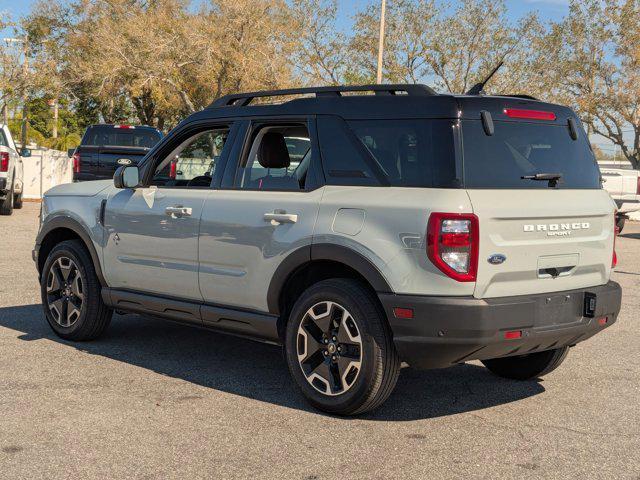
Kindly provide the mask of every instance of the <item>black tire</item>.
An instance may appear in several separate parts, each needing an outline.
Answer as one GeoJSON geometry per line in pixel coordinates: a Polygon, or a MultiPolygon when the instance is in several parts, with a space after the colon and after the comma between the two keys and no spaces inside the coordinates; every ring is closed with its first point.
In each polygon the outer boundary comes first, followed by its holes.
{"type": "Polygon", "coordinates": [[[14,197],[14,208],[17,209],[21,209],[23,206],[23,199],[22,201],[23,192],[18,193],[20,194],[15,194],[14,197]]]}
{"type": "Polygon", "coordinates": [[[621,233],[625,225],[626,218],[623,216],[617,216],[616,219],[616,226],[619,234],[620,233],[621,233]]]}
{"type": "Polygon", "coordinates": [[[0,215],[12,215],[14,206],[14,201],[13,184],[10,191],[7,194],[4,200],[0,201],[0,215]]]}
{"type": "Polygon", "coordinates": [[[41,276],[41,294],[44,313],[48,323],[56,334],[63,339],[75,341],[85,341],[92,340],[100,336],[109,325],[112,315],[112,310],[105,305],[101,296],[101,286],[97,277],[92,260],[84,244],[78,240],[67,240],[56,245],[49,254],[45,262],[41,276]],[[75,313],[70,317],[68,313],[70,308],[79,313],[75,313]],[[65,277],[61,270],[69,270],[65,277]],[[79,282],[75,284],[76,275],[79,275],[79,282]],[[59,312],[55,304],[59,301],[56,305],[61,307],[59,312]]]}
{"type": "Polygon", "coordinates": [[[517,380],[527,380],[543,376],[555,370],[565,359],[569,350],[569,346],[567,346],[556,349],[519,356],[515,356],[484,360],[482,362],[491,372],[500,377],[517,380]]]}
{"type": "MultiPolygon", "coordinates": [[[[347,279],[329,279],[317,283],[307,289],[298,299],[292,309],[286,329],[285,352],[288,366],[293,379],[303,395],[314,408],[333,414],[344,415],[360,414],[378,408],[389,396],[395,387],[400,371],[400,361],[392,340],[392,335],[383,311],[374,295],[358,281],[347,279]],[[298,330],[309,327],[309,311],[317,312],[311,308],[327,309],[327,314],[320,313],[322,318],[331,317],[327,332],[331,330],[331,325],[337,325],[334,348],[344,353],[334,362],[326,356],[319,367],[331,369],[335,363],[335,372],[341,371],[333,376],[333,388],[326,380],[320,388],[326,389],[324,394],[308,379],[309,374],[302,371],[314,348],[307,348],[309,344],[320,347],[316,360],[329,353],[322,344],[313,339],[309,340],[298,330]],[[351,362],[344,368],[349,359],[358,359],[359,369],[351,362]],[[299,348],[303,350],[304,360],[298,361],[299,348]],[[349,344],[355,337],[360,344],[355,346],[349,344]],[[346,334],[350,339],[345,343],[340,343],[346,334]],[[334,307],[339,316],[334,315],[334,307]],[[333,391],[336,385],[340,386],[333,391]]],[[[309,368],[311,372],[317,371],[309,368]]]]}

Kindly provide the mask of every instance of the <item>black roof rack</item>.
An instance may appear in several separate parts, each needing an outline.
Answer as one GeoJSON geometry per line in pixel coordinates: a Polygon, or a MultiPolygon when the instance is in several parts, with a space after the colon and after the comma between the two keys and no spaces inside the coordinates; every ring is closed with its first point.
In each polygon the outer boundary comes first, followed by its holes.
{"type": "Polygon", "coordinates": [[[371,91],[378,95],[395,95],[402,92],[412,96],[421,96],[436,95],[436,92],[428,86],[420,84],[374,84],[370,85],[344,86],[311,87],[305,88],[298,88],[253,92],[227,95],[215,100],[208,108],[228,106],[245,106],[251,103],[255,98],[292,95],[300,95],[315,94],[316,97],[339,97],[345,92],[367,92],[371,91]]]}

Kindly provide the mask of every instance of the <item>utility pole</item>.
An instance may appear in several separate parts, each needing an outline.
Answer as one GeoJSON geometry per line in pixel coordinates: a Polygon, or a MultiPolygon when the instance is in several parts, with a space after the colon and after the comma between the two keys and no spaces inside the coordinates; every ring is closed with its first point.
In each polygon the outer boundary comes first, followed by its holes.
{"type": "Polygon", "coordinates": [[[377,69],[377,75],[376,79],[378,85],[382,83],[382,75],[384,42],[385,28],[385,18],[386,4],[386,0],[382,0],[381,5],[380,27],[379,36],[378,56],[377,69]]]}
{"type": "MultiPolygon", "coordinates": [[[[21,147],[22,149],[26,148],[27,143],[28,115],[28,90],[25,84],[23,91],[23,110],[22,117],[21,140],[21,147]]],[[[28,59],[28,40],[26,36],[22,41],[23,43],[23,75],[26,83],[29,68],[28,59]]]]}

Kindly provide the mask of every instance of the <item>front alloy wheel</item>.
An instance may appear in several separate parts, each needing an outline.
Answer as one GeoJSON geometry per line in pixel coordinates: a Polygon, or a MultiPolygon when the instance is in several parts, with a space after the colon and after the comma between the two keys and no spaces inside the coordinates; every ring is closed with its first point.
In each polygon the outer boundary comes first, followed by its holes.
{"type": "Polygon", "coordinates": [[[77,266],[72,259],[62,256],[57,259],[51,266],[48,273],[46,289],[47,295],[47,305],[55,322],[62,327],[71,327],[80,318],[83,306],[84,294],[83,286],[84,284],[81,273],[77,266]]]}
{"type": "Polygon", "coordinates": [[[297,339],[297,351],[298,361],[304,375],[309,384],[319,392],[326,395],[338,395],[344,393],[350,389],[356,380],[361,369],[362,357],[362,341],[359,329],[347,309],[337,303],[329,301],[325,301],[316,304],[307,310],[303,319],[298,328],[297,339]]]}

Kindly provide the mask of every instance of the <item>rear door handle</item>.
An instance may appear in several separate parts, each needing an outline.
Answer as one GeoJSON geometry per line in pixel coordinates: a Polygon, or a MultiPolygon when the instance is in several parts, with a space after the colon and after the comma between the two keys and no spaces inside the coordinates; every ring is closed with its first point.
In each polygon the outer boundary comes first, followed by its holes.
{"type": "Polygon", "coordinates": [[[274,212],[264,214],[264,220],[266,221],[280,223],[280,224],[287,223],[296,223],[298,219],[298,215],[294,214],[288,214],[285,212],[276,211],[274,212]]]}
{"type": "Polygon", "coordinates": [[[181,217],[190,216],[192,215],[192,208],[184,207],[180,205],[165,207],[165,213],[173,218],[177,218],[181,217]]]}

